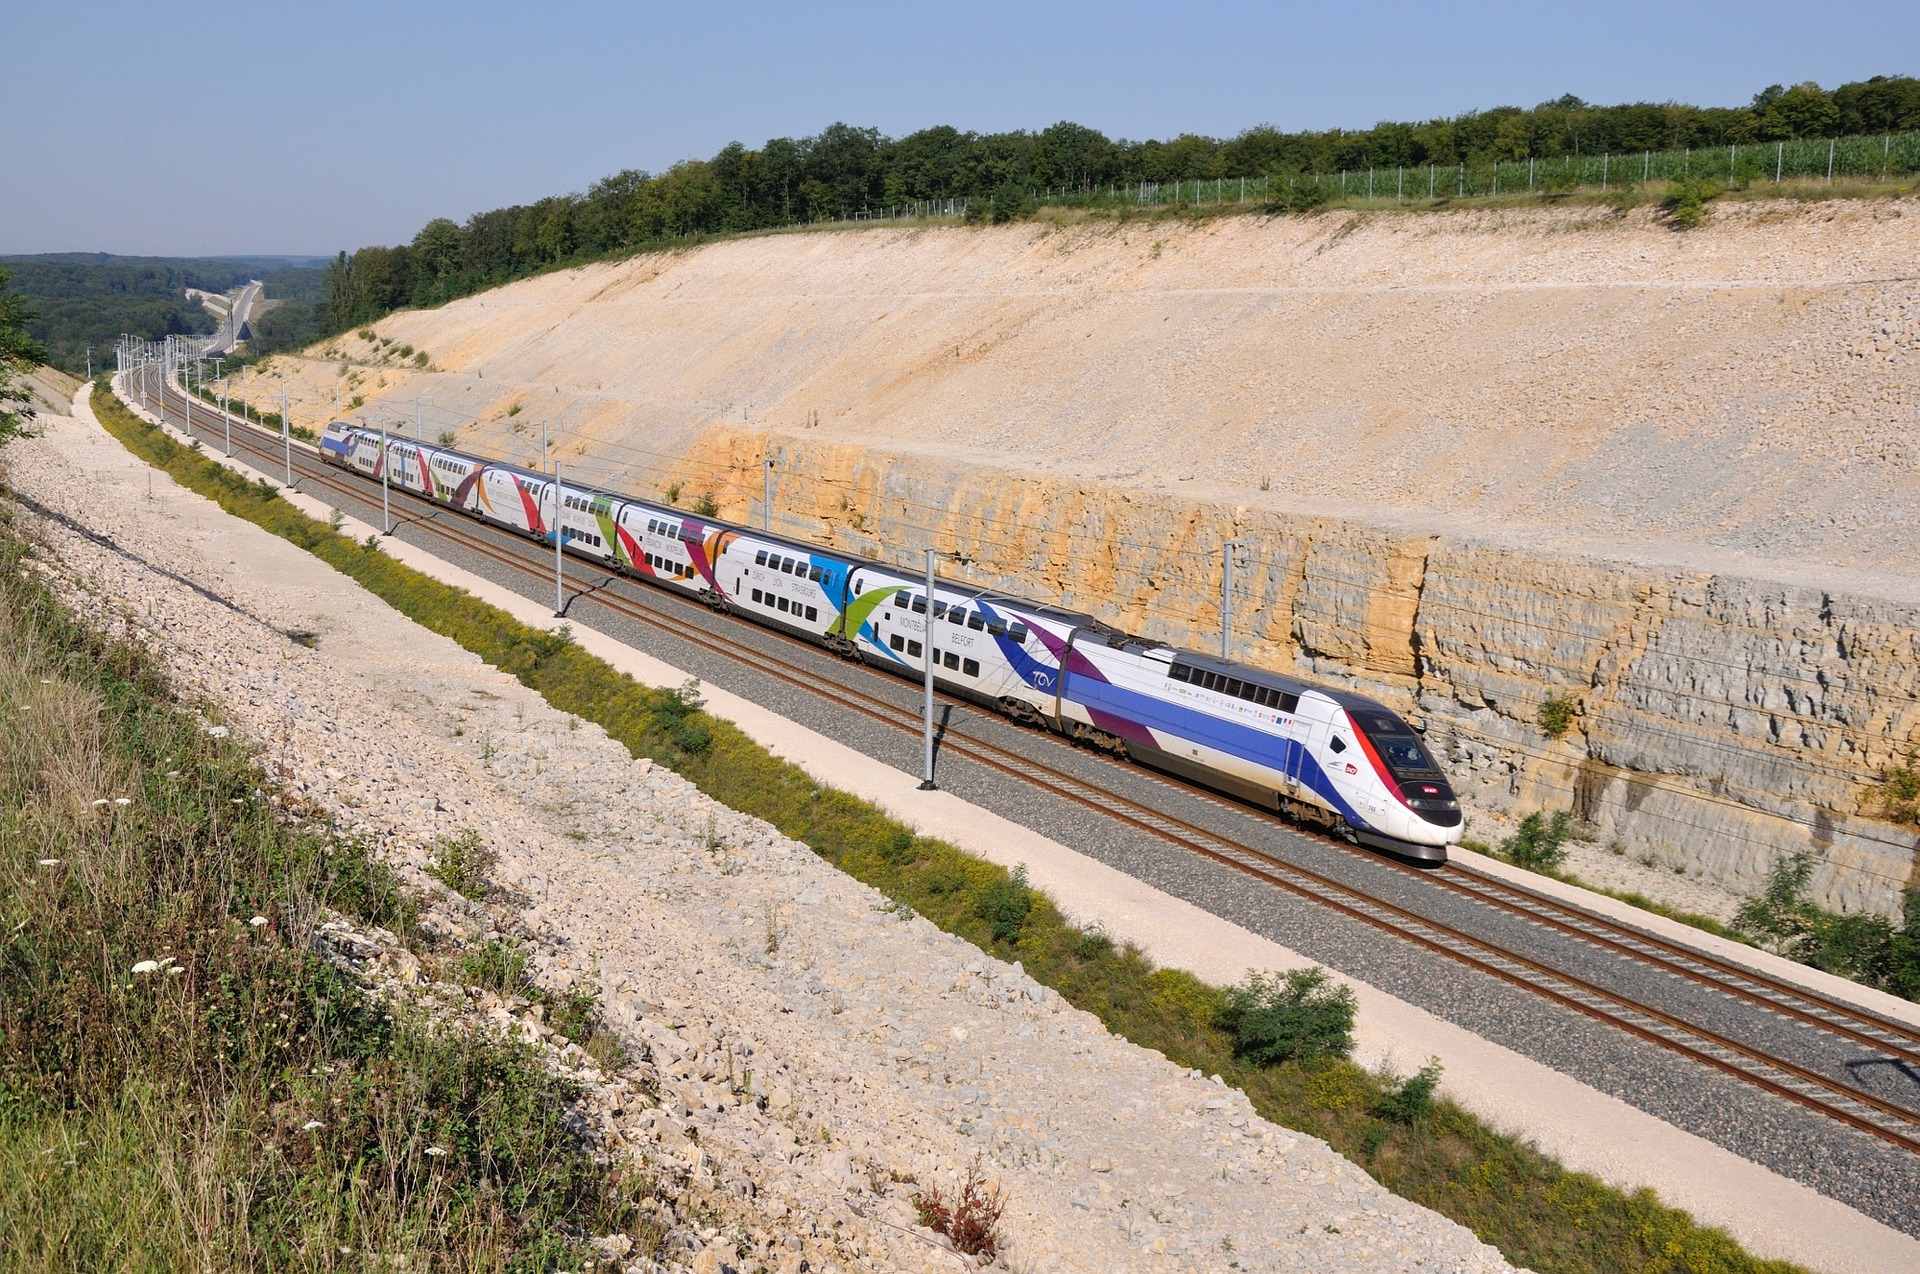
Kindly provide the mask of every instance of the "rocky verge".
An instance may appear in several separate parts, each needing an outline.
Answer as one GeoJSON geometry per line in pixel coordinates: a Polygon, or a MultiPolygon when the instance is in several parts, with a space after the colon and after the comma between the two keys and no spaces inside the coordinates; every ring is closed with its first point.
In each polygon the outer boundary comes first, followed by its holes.
{"type": "Polygon", "coordinates": [[[1920,545],[1912,368],[1920,337],[1910,278],[1920,239],[1914,201],[1718,204],[1706,229],[1676,234],[1648,210],[1546,209],[780,234],[547,275],[425,313],[403,313],[301,359],[281,359],[301,420],[332,415],[336,387],[356,412],[512,460],[537,461],[543,426],[572,470],[630,491],[713,499],[723,516],[758,522],[765,458],[774,457],[781,530],[883,555],[933,542],[962,557],[954,573],[1095,609],[1147,635],[1204,647],[1218,644],[1221,542],[1246,541],[1235,604],[1235,652],[1270,666],[1357,685],[1425,719],[1492,830],[1508,812],[1573,807],[1604,846],[1751,891],[1781,852],[1810,848],[1822,859],[1815,893],[1831,906],[1890,909],[1915,872],[1916,834],[1878,819],[1880,775],[1920,746],[1914,552],[1920,545]],[[1569,730],[1551,738],[1539,723],[1549,697],[1569,708],[1569,730]]]}
{"type": "Polygon", "coordinates": [[[906,914],[758,822],[712,803],[676,775],[634,762],[595,727],[555,712],[511,678],[415,627],[291,547],[160,481],[97,430],[56,420],[47,437],[9,450],[14,485],[99,538],[48,522],[49,569],[76,606],[152,644],[248,740],[289,797],[384,838],[392,856],[418,870],[435,838],[474,829],[501,858],[495,874],[511,912],[480,910],[449,896],[434,914],[433,929],[446,943],[475,943],[503,930],[527,936],[540,980],[554,989],[592,984],[640,1063],[621,1075],[590,1068],[575,1042],[553,1039],[530,1005],[451,989],[383,935],[333,928],[324,940],[377,985],[543,1040],[557,1062],[577,1069],[592,1096],[579,1116],[611,1152],[639,1154],[665,1186],[657,1211],[674,1263],[693,1269],[957,1269],[965,1264],[919,1223],[910,1195],[933,1183],[950,1190],[975,1169],[1004,1197],[1002,1266],[1020,1270],[1497,1270],[1507,1265],[1459,1226],[1391,1195],[1321,1143],[1261,1121],[1238,1092],[1119,1040],[1022,973],[906,914]]]}

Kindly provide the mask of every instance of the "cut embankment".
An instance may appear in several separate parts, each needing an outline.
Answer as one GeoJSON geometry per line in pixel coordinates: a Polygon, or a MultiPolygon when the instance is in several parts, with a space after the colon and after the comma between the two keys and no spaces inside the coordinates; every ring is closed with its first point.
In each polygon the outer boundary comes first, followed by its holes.
{"type": "Polygon", "coordinates": [[[0,856],[0,1246],[10,1270],[163,1269],[357,1269],[409,1263],[470,1269],[549,1268],[590,1258],[584,1235],[649,1236],[639,1205],[651,1186],[600,1161],[566,1117],[579,1091],[524,1044],[446,1024],[377,997],[315,944],[329,916],[408,932],[419,907],[366,841],[336,833],[278,794],[243,745],[175,694],[152,655],[58,602],[9,508],[0,511],[0,856]]]}
{"type": "Polygon", "coordinates": [[[732,727],[697,710],[685,694],[641,686],[560,636],[533,628],[306,518],[261,485],[248,482],[143,426],[103,392],[94,401],[102,422],[131,449],[237,514],[311,550],[423,625],[454,639],[544,695],[556,707],[596,722],[633,753],[667,763],[731,806],[765,819],[856,877],[997,955],[1023,961],[1028,972],[1129,1038],[1242,1087],[1266,1117],[1326,1138],[1391,1188],[1460,1221],[1519,1262],[1544,1270],[1654,1268],[1683,1256],[1701,1269],[1785,1269],[1747,1256],[1723,1234],[1702,1229],[1646,1194],[1628,1196],[1561,1168],[1511,1138],[1498,1136],[1447,1103],[1410,1105],[1402,1087],[1335,1060],[1261,1068],[1235,1056],[1233,1039],[1220,1024],[1226,993],[1068,925],[1052,905],[1003,871],[920,836],[766,754],[732,727]]]}

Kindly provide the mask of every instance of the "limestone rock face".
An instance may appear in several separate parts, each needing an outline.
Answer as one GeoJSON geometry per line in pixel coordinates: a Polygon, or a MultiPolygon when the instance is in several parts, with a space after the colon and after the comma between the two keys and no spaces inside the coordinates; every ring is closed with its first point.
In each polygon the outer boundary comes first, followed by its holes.
{"type": "Polygon", "coordinates": [[[759,525],[766,459],[774,459],[776,530],[883,557],[939,543],[976,582],[1083,607],[1150,637],[1218,650],[1222,542],[1245,541],[1231,618],[1233,652],[1256,663],[1361,688],[1424,722],[1468,795],[1487,814],[1573,808],[1620,852],[1750,889],[1782,852],[1809,848],[1824,859],[1815,885],[1827,903],[1889,909],[1913,871],[1915,833],[1876,821],[1878,777],[1914,749],[1920,543],[1920,305],[1899,269],[1920,256],[1920,199],[1719,202],[1703,227],[1676,235],[1651,208],[1521,208],[872,230],[756,236],[550,273],[427,311],[407,311],[276,364],[303,424],[359,403],[492,458],[538,463],[543,428],[576,479],[691,504],[705,496],[730,520],[759,525]],[[1571,711],[1567,732],[1550,739],[1539,724],[1548,699],[1571,711]]]}

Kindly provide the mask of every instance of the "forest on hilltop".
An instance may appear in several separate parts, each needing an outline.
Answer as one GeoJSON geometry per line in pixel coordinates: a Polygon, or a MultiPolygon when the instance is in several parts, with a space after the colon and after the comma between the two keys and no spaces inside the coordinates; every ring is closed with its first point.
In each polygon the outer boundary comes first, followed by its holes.
{"type": "Polygon", "coordinates": [[[1042,130],[981,134],[938,125],[896,139],[838,122],[812,137],[772,139],[756,150],[735,141],[710,159],[684,161],[659,174],[627,169],[595,183],[585,192],[474,214],[462,225],[444,217],[431,220],[405,245],[344,251],[329,268],[325,327],[338,332],[406,306],[435,305],[562,262],[591,259],[674,238],[756,230],[851,215],[910,202],[969,198],[1040,188],[1094,189],[1135,183],[1515,160],[1571,154],[1707,147],[1920,129],[1920,78],[1878,76],[1827,90],[1814,83],[1767,87],[1744,106],[1717,109],[1670,102],[1598,106],[1569,95],[1530,108],[1502,107],[1416,123],[1383,122],[1370,129],[1287,132],[1260,125],[1227,141],[1189,134],[1166,141],[1116,141],[1089,127],[1064,121],[1042,130]]]}

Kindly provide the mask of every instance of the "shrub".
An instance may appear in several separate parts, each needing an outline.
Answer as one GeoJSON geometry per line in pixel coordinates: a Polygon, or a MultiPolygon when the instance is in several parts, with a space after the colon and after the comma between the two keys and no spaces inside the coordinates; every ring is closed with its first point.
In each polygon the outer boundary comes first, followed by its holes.
{"type": "Polygon", "coordinates": [[[521,413],[523,406],[521,403],[515,402],[508,407],[507,414],[509,418],[516,416],[521,413]]]}
{"type": "Polygon", "coordinates": [[[488,989],[502,996],[520,993],[529,985],[528,970],[529,958],[524,948],[516,941],[505,938],[494,938],[463,953],[455,963],[455,971],[463,983],[488,989]]]}
{"type": "Polygon", "coordinates": [[[1331,983],[1325,968],[1313,967],[1274,975],[1250,971],[1245,981],[1228,990],[1214,1022],[1232,1038],[1235,1055],[1260,1066],[1330,1057],[1344,1058],[1351,1053],[1356,997],[1350,986],[1331,983]]]}
{"type": "Polygon", "coordinates": [[[1269,181],[1269,205],[1276,210],[1289,213],[1311,212],[1322,207],[1329,201],[1329,195],[1320,181],[1312,175],[1301,173],[1277,174],[1269,181]]]}
{"type": "Polygon", "coordinates": [[[1026,869],[1022,864],[1009,874],[997,880],[985,890],[975,908],[975,915],[988,922],[993,939],[998,942],[1016,943],[1033,909],[1034,891],[1029,887],[1026,869]]]}
{"type": "Polygon", "coordinates": [[[423,350],[417,353],[413,356],[413,360],[416,366],[424,369],[428,364],[430,360],[427,352],[423,350]]]}
{"type": "Polygon", "coordinates": [[[998,1186],[987,1182],[981,1172],[980,1161],[977,1155],[965,1177],[950,1196],[936,1182],[914,1193],[914,1201],[922,1224],[948,1238],[956,1252],[968,1256],[978,1256],[990,1261],[997,1255],[997,1226],[1004,1208],[1004,1198],[998,1186]]]}
{"type": "Polygon", "coordinates": [[[1432,1113],[1435,1093],[1443,1068],[1437,1057],[1432,1057],[1415,1075],[1383,1091],[1374,1104],[1373,1114],[1391,1123],[1410,1126],[1427,1118],[1432,1113]]]}
{"type": "Polygon", "coordinates": [[[465,829],[453,835],[437,838],[429,853],[427,872],[460,894],[477,901],[484,898],[490,889],[489,877],[498,860],[497,854],[485,844],[478,832],[472,829],[465,829]]]}
{"type": "Polygon", "coordinates": [[[1669,225],[1677,229],[1690,229],[1701,223],[1705,217],[1707,203],[1723,193],[1720,186],[1704,178],[1687,177],[1675,182],[1662,202],[1669,225]]]}
{"type": "Polygon", "coordinates": [[[442,430],[437,436],[437,444],[443,448],[451,448],[457,439],[454,430],[442,430]]]}
{"type": "Polygon", "coordinates": [[[1882,772],[1882,784],[1879,796],[1885,817],[1891,821],[1911,825],[1920,825],[1920,768],[1911,757],[1905,765],[1885,767],[1882,772]]]}
{"type": "Polygon", "coordinates": [[[1499,853],[1514,865],[1536,871],[1553,871],[1563,864],[1567,855],[1565,844],[1572,832],[1572,815],[1567,811],[1558,811],[1549,818],[1536,810],[1525,817],[1514,835],[1502,840],[1499,853]]]}
{"type": "Polygon", "coordinates": [[[1558,738],[1565,734],[1572,724],[1577,706],[1576,701],[1569,697],[1553,695],[1546,699],[1539,710],[1538,719],[1542,730],[1550,738],[1558,738]]]}
{"type": "Polygon", "coordinates": [[[1779,954],[1797,960],[1803,957],[1809,944],[1807,939],[1814,925],[1816,910],[1807,895],[1814,867],[1813,857],[1804,851],[1777,859],[1769,869],[1766,886],[1760,896],[1746,900],[1737,910],[1733,922],[1735,931],[1779,954]]]}
{"type": "Polygon", "coordinates": [[[895,828],[878,851],[879,857],[884,861],[895,866],[908,866],[920,857],[916,844],[916,839],[912,832],[905,828],[895,828]]]}
{"type": "Polygon", "coordinates": [[[698,515],[704,517],[715,517],[718,512],[718,504],[711,492],[706,492],[697,497],[693,504],[693,511],[698,515]]]}

